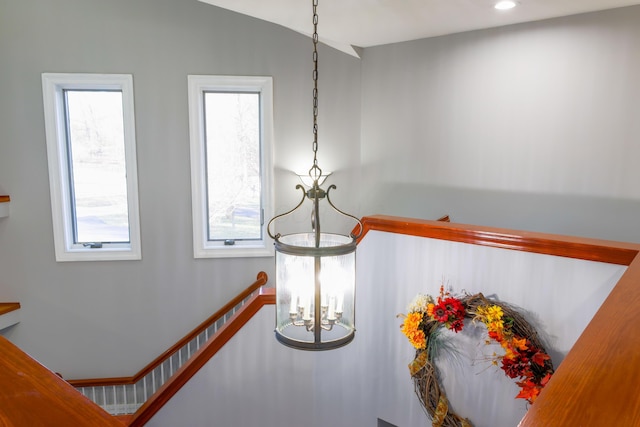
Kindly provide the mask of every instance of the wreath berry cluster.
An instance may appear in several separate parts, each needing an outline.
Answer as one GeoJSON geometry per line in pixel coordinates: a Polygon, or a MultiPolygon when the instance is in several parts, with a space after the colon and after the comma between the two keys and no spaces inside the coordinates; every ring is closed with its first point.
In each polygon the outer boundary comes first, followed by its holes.
{"type": "Polygon", "coordinates": [[[486,325],[488,338],[485,343],[497,342],[503,350],[502,355],[494,353],[490,363],[500,367],[509,378],[515,379],[520,391],[516,397],[524,399],[530,404],[534,403],[541,390],[548,382],[554,371],[551,359],[541,344],[536,332],[526,320],[513,308],[507,304],[486,298],[483,294],[467,295],[460,298],[454,297],[441,286],[439,296],[435,299],[429,295],[418,294],[409,306],[408,314],[404,318],[401,330],[416,350],[416,357],[409,367],[416,386],[416,393],[432,418],[434,427],[446,426],[461,427],[471,426],[469,421],[449,411],[446,395],[440,387],[439,375],[432,361],[435,356],[434,344],[438,337],[438,330],[444,327],[457,333],[463,330],[465,318],[486,325]]]}

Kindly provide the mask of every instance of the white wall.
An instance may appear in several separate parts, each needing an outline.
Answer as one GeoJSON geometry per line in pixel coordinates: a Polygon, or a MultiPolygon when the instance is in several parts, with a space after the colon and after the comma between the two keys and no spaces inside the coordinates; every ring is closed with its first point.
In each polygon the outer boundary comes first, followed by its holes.
{"type": "MultiPolygon", "coordinates": [[[[149,422],[150,427],[185,425],[192,427],[299,426],[311,427],[332,426],[374,427],[378,418],[402,427],[430,425],[414,392],[407,366],[414,357],[413,348],[399,330],[402,320],[397,317],[418,292],[436,295],[442,279],[456,292],[482,292],[518,306],[545,340],[555,366],[559,364],[626,268],[622,266],[371,231],[359,245],[358,253],[356,337],[352,343],[340,349],[323,352],[296,351],[279,344],[274,337],[275,306],[266,306],[219,351],[149,422]]],[[[470,418],[475,427],[514,427],[526,412],[526,401],[514,398],[518,391],[514,382],[481,357],[489,353],[484,344],[483,331],[468,324],[455,342],[460,350],[456,357],[451,353],[439,359],[448,397],[457,413],[470,418]]]]}
{"type": "Polygon", "coordinates": [[[446,212],[457,222],[640,242],[640,169],[636,163],[640,155],[640,49],[640,5],[613,10],[365,49],[363,58],[362,149],[363,182],[367,183],[361,206],[364,212],[435,219],[446,212]]]}
{"type": "MultiPolygon", "coordinates": [[[[187,87],[187,74],[271,75],[274,81],[276,211],[290,209],[298,200],[297,179],[285,171],[288,167],[309,168],[312,162],[311,40],[295,32],[192,0],[94,0],[24,1],[0,0],[0,194],[11,195],[11,216],[0,220],[0,300],[22,302],[22,322],[2,333],[41,362],[67,378],[131,376],[256,279],[258,271],[272,272],[273,258],[194,260],[192,246],[187,87]],[[142,261],[55,263],[54,256],[42,100],[41,76],[42,72],[126,73],[134,76],[142,248],[142,261]]],[[[343,208],[356,206],[352,181],[358,176],[359,146],[360,60],[320,45],[320,145],[318,156],[320,166],[339,171],[333,178],[343,208]]]]}

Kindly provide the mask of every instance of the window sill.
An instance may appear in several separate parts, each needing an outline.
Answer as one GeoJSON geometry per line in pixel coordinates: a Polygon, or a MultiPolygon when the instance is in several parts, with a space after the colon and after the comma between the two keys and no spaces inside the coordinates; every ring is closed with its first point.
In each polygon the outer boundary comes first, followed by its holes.
{"type": "Polygon", "coordinates": [[[237,246],[232,248],[223,246],[215,247],[194,247],[194,258],[238,258],[261,257],[270,257],[274,256],[274,252],[273,245],[267,247],[263,246],[237,246]]]}

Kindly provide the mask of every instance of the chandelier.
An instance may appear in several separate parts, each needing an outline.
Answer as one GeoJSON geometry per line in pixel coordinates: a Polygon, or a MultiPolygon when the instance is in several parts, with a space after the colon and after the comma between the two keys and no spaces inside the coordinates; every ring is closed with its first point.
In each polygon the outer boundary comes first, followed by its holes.
{"type": "Polygon", "coordinates": [[[313,0],[313,145],[313,162],[304,185],[297,184],[296,189],[301,191],[302,197],[296,207],[271,219],[267,227],[268,235],[275,240],[276,262],[276,337],[281,343],[294,348],[309,350],[325,350],[340,347],[348,343],[354,338],[355,328],[355,255],[357,240],[362,233],[363,228],[359,219],[338,209],[331,201],[329,192],[337,187],[333,184],[325,191],[321,186],[328,175],[324,175],[317,161],[318,139],[318,34],[317,30],[318,18],[317,12],[318,0],[313,0]],[[306,199],[311,202],[311,231],[284,235],[271,233],[271,224],[278,219],[291,214],[303,205],[306,199]],[[357,221],[358,234],[343,235],[323,232],[320,225],[320,202],[326,200],[329,207],[339,214],[357,221]]]}

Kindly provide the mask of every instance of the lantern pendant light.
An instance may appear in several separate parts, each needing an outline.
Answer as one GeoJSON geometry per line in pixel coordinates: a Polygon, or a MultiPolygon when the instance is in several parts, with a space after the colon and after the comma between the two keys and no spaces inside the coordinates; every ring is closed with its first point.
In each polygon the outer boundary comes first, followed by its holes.
{"type": "Polygon", "coordinates": [[[310,184],[307,188],[297,184],[296,189],[302,191],[302,197],[296,208],[272,218],[267,227],[268,234],[275,240],[276,262],[276,338],[282,343],[293,348],[309,350],[325,350],[341,347],[353,340],[355,332],[355,257],[357,240],[364,230],[359,219],[338,209],[331,201],[329,192],[337,187],[331,184],[326,191],[320,187],[326,177],[317,163],[318,135],[318,53],[317,12],[318,0],[312,0],[313,6],[313,144],[313,163],[308,173],[310,184]],[[275,221],[296,211],[307,199],[312,202],[311,217],[311,231],[284,235],[272,234],[271,225],[275,221]],[[321,232],[319,205],[324,198],[335,212],[357,221],[358,234],[344,235],[321,232]]]}

